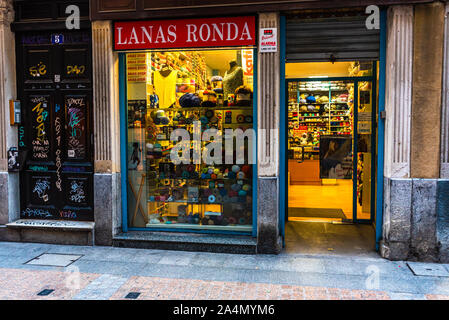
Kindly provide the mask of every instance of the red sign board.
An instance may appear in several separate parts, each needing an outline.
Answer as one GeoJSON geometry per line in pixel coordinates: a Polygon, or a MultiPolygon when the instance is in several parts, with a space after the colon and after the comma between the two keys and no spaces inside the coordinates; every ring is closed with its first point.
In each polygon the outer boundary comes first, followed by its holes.
{"type": "Polygon", "coordinates": [[[114,50],[151,49],[187,48],[206,47],[254,46],[256,42],[255,29],[255,16],[248,16],[244,17],[215,18],[195,19],[167,20],[114,22],[114,50]]]}

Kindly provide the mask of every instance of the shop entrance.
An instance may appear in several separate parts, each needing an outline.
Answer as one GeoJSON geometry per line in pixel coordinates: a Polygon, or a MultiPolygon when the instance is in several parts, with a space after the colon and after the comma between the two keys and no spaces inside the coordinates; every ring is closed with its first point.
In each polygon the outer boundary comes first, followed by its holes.
{"type": "Polygon", "coordinates": [[[374,251],[374,220],[376,156],[376,106],[377,94],[376,85],[377,63],[369,61],[344,62],[286,63],[286,155],[287,179],[286,242],[301,251],[311,251],[334,250],[345,251],[357,248],[370,251],[374,251]]]}

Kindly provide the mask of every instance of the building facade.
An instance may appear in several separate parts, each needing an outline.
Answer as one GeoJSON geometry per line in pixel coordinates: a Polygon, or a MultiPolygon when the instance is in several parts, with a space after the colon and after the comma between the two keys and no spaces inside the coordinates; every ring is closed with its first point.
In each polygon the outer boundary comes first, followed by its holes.
{"type": "Polygon", "coordinates": [[[66,24],[68,1],[52,1],[51,10],[42,9],[43,1],[0,1],[0,93],[1,105],[0,240],[82,244],[245,253],[278,253],[289,244],[285,240],[290,222],[318,219],[373,225],[372,240],[381,256],[394,260],[449,261],[448,217],[449,205],[449,126],[448,3],[441,1],[378,1],[365,1],[327,1],[311,2],[296,1],[208,2],[196,1],[181,5],[163,1],[78,1],[80,27],[70,30],[66,24]],[[190,140],[180,149],[179,138],[190,140]],[[178,163],[172,157],[182,153],[178,163]]]}

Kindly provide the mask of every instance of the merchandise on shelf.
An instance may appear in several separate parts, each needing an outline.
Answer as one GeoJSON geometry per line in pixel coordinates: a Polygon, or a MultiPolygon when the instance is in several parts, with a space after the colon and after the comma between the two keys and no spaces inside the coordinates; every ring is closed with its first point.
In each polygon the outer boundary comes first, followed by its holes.
{"type": "MultiPolygon", "coordinates": [[[[137,95],[141,87],[128,87],[128,111],[134,115],[130,120],[128,136],[133,136],[143,153],[144,167],[140,176],[144,177],[141,184],[134,187],[136,199],[143,188],[147,204],[144,221],[146,227],[156,227],[162,225],[180,225],[216,228],[221,226],[246,227],[238,230],[251,230],[252,218],[252,164],[235,164],[235,154],[233,154],[234,164],[207,164],[202,160],[198,164],[193,158],[196,151],[201,156],[209,143],[214,141],[215,137],[201,140],[199,146],[192,141],[199,125],[203,133],[205,129],[216,129],[223,135],[226,128],[246,130],[253,127],[253,92],[252,83],[241,82],[232,93],[228,91],[228,100],[223,99],[223,83],[225,70],[218,70],[222,75],[211,75],[212,68],[208,64],[207,55],[199,51],[182,51],[178,52],[154,52],[146,53],[146,104],[131,101],[130,94],[137,95]],[[179,157],[189,163],[176,163],[171,160],[171,153],[178,141],[172,141],[171,136],[176,129],[186,129],[192,142],[187,147],[189,155],[185,159],[180,148],[179,157]]],[[[139,173],[136,166],[129,168],[129,176],[139,173]]],[[[244,143],[244,155],[248,154],[248,144],[244,143]]],[[[225,142],[223,138],[222,150],[225,151],[225,142]]],[[[136,200],[136,212],[140,210],[136,200]]],[[[238,50],[234,50],[233,54],[237,55],[238,50]]]]}

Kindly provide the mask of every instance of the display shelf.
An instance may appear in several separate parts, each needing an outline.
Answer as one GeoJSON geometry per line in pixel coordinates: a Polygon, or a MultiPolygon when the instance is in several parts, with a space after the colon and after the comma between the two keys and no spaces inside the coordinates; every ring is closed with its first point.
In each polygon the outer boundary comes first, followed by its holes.
{"type": "Polygon", "coordinates": [[[205,179],[199,178],[163,178],[155,177],[157,178],[152,178],[152,180],[179,180],[198,181],[230,181],[245,180],[249,181],[253,179],[249,178],[218,178],[214,179],[210,178],[205,179]]]}
{"type": "Polygon", "coordinates": [[[205,225],[199,224],[177,223],[162,223],[156,224],[148,223],[145,227],[152,228],[157,228],[188,229],[209,230],[224,231],[229,230],[230,225],[232,227],[232,231],[247,232],[252,232],[252,225],[236,225],[232,224],[224,225],[205,225]]]}
{"type": "Polygon", "coordinates": [[[149,110],[154,111],[156,111],[161,110],[165,112],[176,111],[200,111],[205,110],[203,111],[212,110],[219,110],[217,111],[223,110],[227,110],[231,111],[236,110],[252,110],[254,106],[230,106],[224,107],[226,106],[212,107],[203,107],[199,106],[201,107],[185,108],[181,107],[173,108],[149,108],[149,110]]]}

